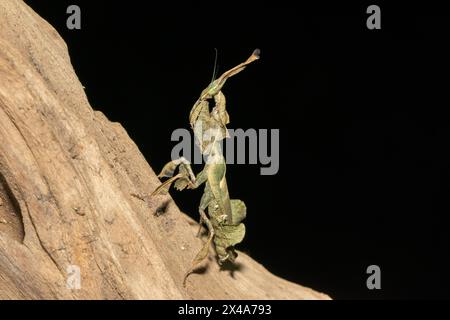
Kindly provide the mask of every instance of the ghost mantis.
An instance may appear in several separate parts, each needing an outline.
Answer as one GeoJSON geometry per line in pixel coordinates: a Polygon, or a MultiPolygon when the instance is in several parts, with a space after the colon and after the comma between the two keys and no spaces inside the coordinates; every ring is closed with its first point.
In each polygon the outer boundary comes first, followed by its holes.
{"type": "Polygon", "coordinates": [[[172,183],[177,190],[195,189],[205,184],[204,192],[199,204],[200,223],[199,236],[204,223],[208,231],[208,239],[195,257],[190,268],[186,273],[183,279],[183,287],[188,277],[208,255],[210,245],[213,243],[218,256],[218,263],[222,264],[226,261],[234,262],[237,256],[234,246],[242,241],[245,235],[245,225],[241,222],[246,216],[246,207],[243,201],[236,199],[230,199],[226,179],[226,162],[223,155],[220,142],[230,136],[226,126],[230,120],[226,107],[226,99],[221,90],[227,80],[242,71],[250,64],[259,59],[260,51],[256,48],[247,60],[225,72],[218,78],[210,83],[201,93],[190,112],[189,119],[190,125],[194,133],[196,144],[207,161],[202,171],[195,176],[190,164],[185,158],[174,160],[165,165],[158,176],[160,178],[170,178],[164,182],[153,192],[152,196],[162,193],[167,193],[172,183]],[[213,98],[215,105],[210,112],[209,102],[213,98]],[[177,169],[178,173],[174,175],[177,169]]]}

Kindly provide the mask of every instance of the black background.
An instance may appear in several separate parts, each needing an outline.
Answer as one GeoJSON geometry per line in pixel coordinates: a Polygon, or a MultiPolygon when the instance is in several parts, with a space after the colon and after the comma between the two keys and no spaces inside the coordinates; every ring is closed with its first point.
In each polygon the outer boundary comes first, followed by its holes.
{"type": "MultiPolygon", "coordinates": [[[[366,29],[367,4],[351,5],[269,5],[257,1],[232,7],[221,2],[200,5],[171,3],[164,5],[141,1],[58,1],[28,0],[28,4],[58,30],[68,45],[73,65],[93,108],[104,112],[110,120],[121,122],[156,172],[170,159],[170,152],[175,143],[169,140],[175,128],[188,128],[188,113],[199,94],[211,79],[214,60],[214,47],[218,49],[219,73],[241,62],[257,47],[261,49],[261,60],[228,81],[224,89],[231,118],[230,128],[280,128],[280,170],[276,176],[260,176],[260,165],[229,165],[227,175],[231,196],[245,201],[248,209],[246,239],[239,247],[277,275],[327,293],[336,299],[359,298],[449,298],[449,252],[450,136],[448,38],[445,9],[432,5],[403,3],[397,7],[380,4],[382,15],[382,30],[366,29]],[[382,290],[368,290],[366,268],[372,264],[380,265],[382,275],[382,290]],[[82,12],[81,30],[68,30],[66,9],[69,4],[78,4],[82,12]]],[[[196,219],[201,190],[171,193],[181,209],[196,219]]]]}

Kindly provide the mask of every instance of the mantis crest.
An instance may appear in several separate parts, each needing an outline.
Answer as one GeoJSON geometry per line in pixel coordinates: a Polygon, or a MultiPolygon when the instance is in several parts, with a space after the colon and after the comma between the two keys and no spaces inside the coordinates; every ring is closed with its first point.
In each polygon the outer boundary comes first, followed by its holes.
{"type": "Polygon", "coordinates": [[[170,162],[165,165],[158,176],[160,178],[169,178],[164,182],[153,192],[152,196],[162,193],[167,193],[172,183],[178,191],[186,189],[195,189],[205,184],[204,192],[199,205],[200,222],[199,237],[203,224],[207,226],[208,237],[202,248],[195,257],[190,268],[186,273],[182,283],[185,287],[187,278],[208,255],[210,245],[214,245],[218,258],[218,263],[221,264],[228,260],[234,262],[237,256],[234,246],[241,242],[245,235],[245,225],[241,222],[246,216],[246,207],[243,201],[236,199],[230,199],[226,179],[226,162],[221,149],[221,141],[229,136],[226,125],[231,121],[226,108],[226,99],[221,90],[227,80],[245,69],[247,65],[259,59],[259,49],[255,49],[247,60],[225,72],[218,78],[210,83],[201,93],[190,112],[189,119],[190,125],[194,133],[196,143],[207,162],[202,171],[195,176],[188,160],[181,158],[170,162]],[[210,111],[209,102],[213,98],[215,105],[210,111]]]}

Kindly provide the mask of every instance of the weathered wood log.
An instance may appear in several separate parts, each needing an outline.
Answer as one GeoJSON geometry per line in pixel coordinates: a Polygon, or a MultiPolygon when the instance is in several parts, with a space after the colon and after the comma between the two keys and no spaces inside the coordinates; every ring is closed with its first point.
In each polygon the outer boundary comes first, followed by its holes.
{"type": "Polygon", "coordinates": [[[191,275],[185,289],[182,285],[183,276],[201,245],[201,240],[195,237],[198,224],[180,211],[168,195],[151,199],[147,196],[160,184],[157,177],[120,124],[109,122],[102,113],[92,110],[83,89],[72,68],[66,45],[54,29],[20,0],[0,1],[0,299],[289,299],[328,299],[326,295],[276,277],[244,253],[240,252],[236,271],[221,271],[212,259],[206,263],[204,272],[191,275]],[[79,265],[81,278],[80,288],[67,288],[68,266],[79,265]],[[154,215],[163,209],[165,213],[154,215]]]}

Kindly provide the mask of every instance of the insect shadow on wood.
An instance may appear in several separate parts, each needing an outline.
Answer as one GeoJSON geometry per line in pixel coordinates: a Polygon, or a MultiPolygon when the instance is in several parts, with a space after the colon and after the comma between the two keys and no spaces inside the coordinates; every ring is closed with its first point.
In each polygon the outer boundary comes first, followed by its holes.
{"type": "Polygon", "coordinates": [[[170,204],[171,200],[166,200],[161,203],[155,211],[154,216],[158,217],[166,213],[170,204]]]}
{"type": "Polygon", "coordinates": [[[228,261],[224,261],[220,266],[220,270],[223,271],[228,271],[229,275],[234,279],[235,279],[235,274],[236,270],[238,272],[242,270],[243,266],[243,264],[235,261],[236,262],[232,262],[227,260],[228,261]]]}

